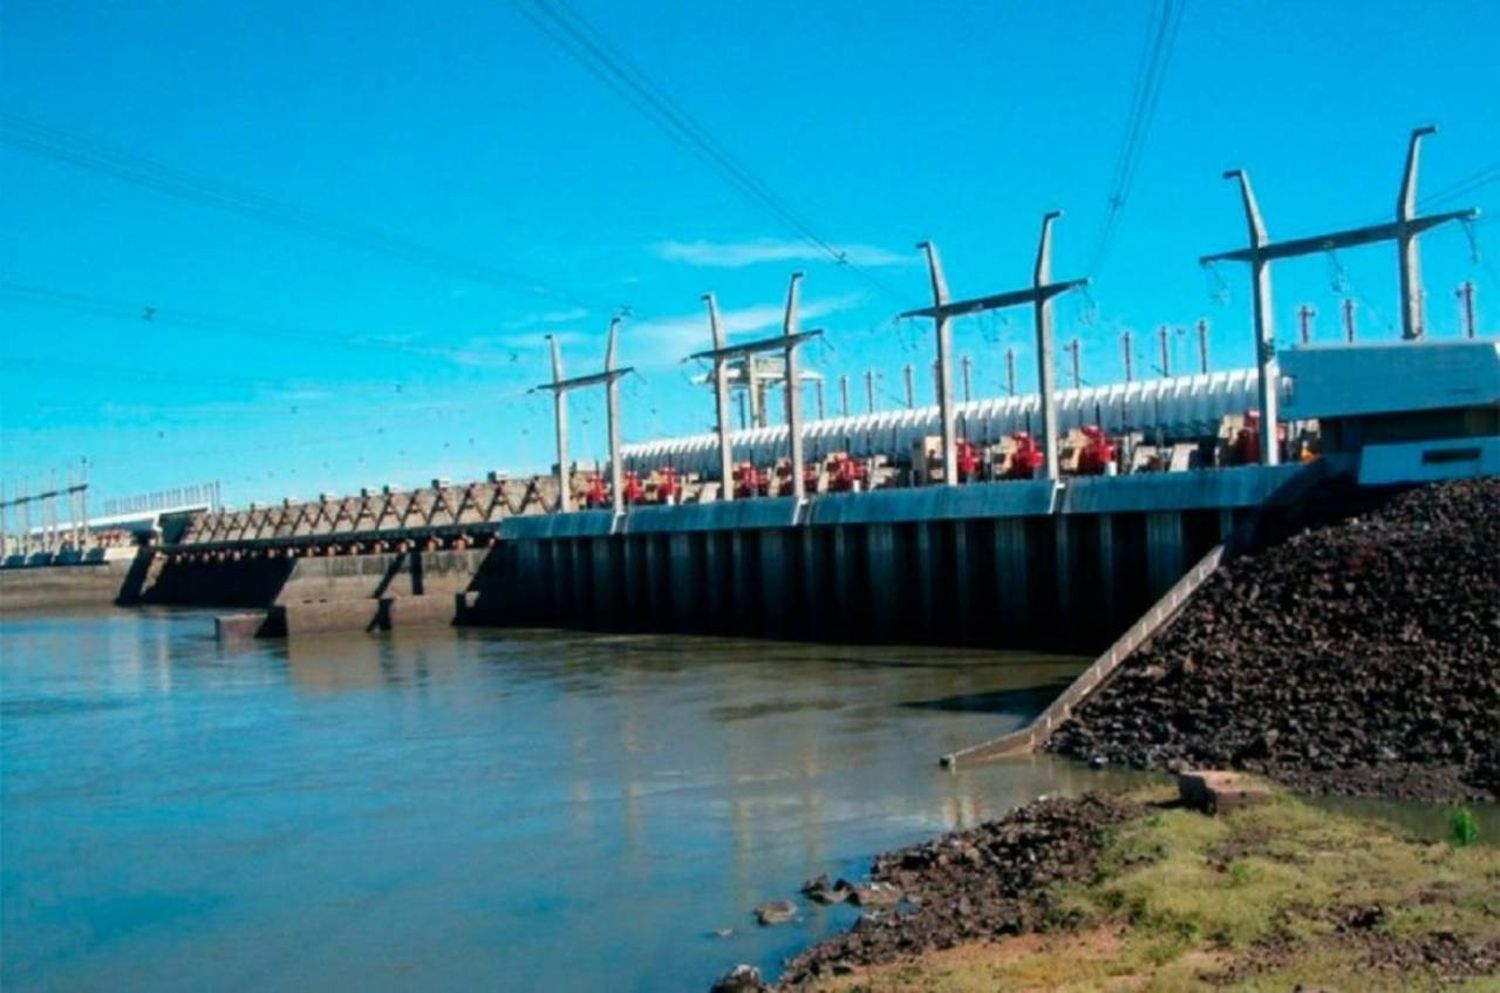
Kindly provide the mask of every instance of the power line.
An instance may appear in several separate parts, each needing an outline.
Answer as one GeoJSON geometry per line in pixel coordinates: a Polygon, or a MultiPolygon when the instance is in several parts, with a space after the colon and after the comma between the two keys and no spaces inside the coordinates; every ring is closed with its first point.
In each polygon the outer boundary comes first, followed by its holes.
{"type": "Polygon", "coordinates": [[[648,117],[669,136],[702,159],[728,183],[794,230],[800,238],[836,265],[858,275],[878,291],[900,304],[903,300],[897,292],[817,232],[811,223],[750,170],[657,84],[600,30],[588,22],[567,0],[513,0],[518,11],[568,55],[640,113],[648,117]]]}
{"type": "Polygon", "coordinates": [[[1155,8],[1147,30],[1147,40],[1138,63],[1130,108],[1127,114],[1125,131],[1112,174],[1108,205],[1088,271],[1097,274],[1111,247],[1155,113],[1188,0],[1162,0],[1160,6],[1155,8]]]}
{"type": "Polygon", "coordinates": [[[77,312],[139,324],[176,323],[224,333],[261,339],[269,337],[298,342],[362,350],[384,350],[405,355],[459,361],[463,356],[451,349],[410,345],[373,338],[353,338],[248,319],[102,297],[53,288],[0,280],[0,293],[31,305],[77,312]]]}
{"type": "Polygon", "coordinates": [[[1500,180],[1500,161],[1496,161],[1454,182],[1425,197],[1421,198],[1424,206],[1431,206],[1440,204],[1468,194],[1500,180]]]}
{"type": "Polygon", "coordinates": [[[316,212],[248,189],[212,180],[135,154],[100,141],[76,135],[5,112],[0,112],[0,142],[18,151],[54,160],[203,206],[224,210],[276,227],[294,231],[438,272],[555,301],[612,310],[615,305],[588,301],[550,287],[529,275],[476,262],[359,223],[316,212]]]}

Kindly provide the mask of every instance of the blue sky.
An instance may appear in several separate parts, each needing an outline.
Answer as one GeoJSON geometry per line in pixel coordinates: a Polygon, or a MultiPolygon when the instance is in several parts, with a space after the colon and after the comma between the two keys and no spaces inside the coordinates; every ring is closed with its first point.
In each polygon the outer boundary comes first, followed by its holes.
{"type": "MultiPolygon", "coordinates": [[[[1028,281],[1040,214],[1059,206],[1055,274],[1082,274],[1096,250],[1153,6],[1144,2],[1016,4],[570,2],[756,177],[861,267],[836,267],[566,55],[510,3],[96,3],[11,0],[0,7],[0,111],[73,137],[442,253],[433,267],[179,198],[6,144],[0,146],[0,357],[0,476],[7,490],[88,458],[98,499],[219,478],[233,503],[550,464],[548,401],[524,391],[547,376],[542,334],[560,334],[571,372],[597,366],[611,308],[629,305],[621,358],[642,370],[626,387],[625,440],[706,429],[712,405],[680,358],[708,344],[700,294],[713,289],[735,332],[747,336],[774,330],[789,271],[805,268],[805,321],[829,332],[807,359],[830,379],[880,370],[884,405],[896,402],[904,363],[931,367],[931,326],[893,324],[892,313],[928,302],[916,240],[935,238],[958,296],[1010,288],[1028,281]]],[[[1155,362],[1154,328],[1210,320],[1215,368],[1250,362],[1246,273],[1227,267],[1222,300],[1196,258],[1244,243],[1244,221],[1224,167],[1249,167],[1274,238],[1385,219],[1392,211],[1408,129],[1432,121],[1443,129],[1425,145],[1421,187],[1434,193],[1500,160],[1500,100],[1494,68],[1500,6],[1490,2],[1194,2],[1188,7],[1116,234],[1089,295],[1059,303],[1059,339],[1080,338],[1088,381],[1121,378],[1120,331],[1137,330],[1140,370],[1155,362]]],[[[1320,337],[1337,335],[1337,275],[1359,300],[1363,335],[1396,335],[1395,249],[1383,246],[1280,265],[1274,273],[1280,340],[1294,337],[1296,306],[1313,303],[1320,337]]],[[[1477,266],[1456,224],[1423,238],[1432,335],[1457,335],[1456,284],[1475,280],[1482,314],[1500,307],[1499,255],[1477,266]]],[[[956,351],[973,356],[978,394],[1000,393],[1005,346],[1017,348],[1025,383],[1034,380],[1028,311],[956,324],[956,351]]],[[[1500,254],[1500,183],[1439,207],[1477,205],[1490,217],[1474,229],[1481,247],[1500,254]]],[[[573,404],[577,453],[599,454],[604,436],[600,399],[582,396],[573,404]]],[[[1173,361],[1194,360],[1185,340],[1173,361]]]]}

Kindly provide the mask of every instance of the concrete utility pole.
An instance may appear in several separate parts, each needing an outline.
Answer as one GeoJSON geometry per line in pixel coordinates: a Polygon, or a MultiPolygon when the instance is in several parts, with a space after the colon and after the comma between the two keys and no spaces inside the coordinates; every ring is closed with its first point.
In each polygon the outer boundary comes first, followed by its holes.
{"type": "Polygon", "coordinates": [[[1200,372],[1206,376],[1209,372],[1208,335],[1208,322],[1204,319],[1199,319],[1196,326],[1200,361],[1200,372]]]}
{"type": "MultiPolygon", "coordinates": [[[[716,414],[716,425],[720,450],[720,467],[721,499],[728,501],[734,498],[732,443],[730,439],[728,365],[721,355],[713,361],[716,414]]],[[[715,352],[723,351],[726,343],[714,293],[707,293],[703,297],[709,311],[712,347],[715,352]]]]}
{"type": "Polygon", "coordinates": [[[1457,290],[1456,295],[1462,303],[1462,314],[1465,336],[1469,339],[1475,339],[1477,332],[1477,322],[1474,299],[1475,295],[1475,288],[1472,281],[1465,281],[1457,290]]]}
{"type": "Polygon", "coordinates": [[[918,246],[926,252],[932,281],[934,306],[906,312],[903,317],[932,317],[937,327],[941,386],[940,406],[942,414],[944,483],[948,485],[957,485],[955,426],[951,387],[950,338],[947,325],[950,318],[1026,304],[1033,304],[1036,330],[1038,373],[1047,479],[1058,479],[1057,432],[1055,401],[1055,360],[1053,342],[1052,297],[1088,283],[1086,278],[1053,282],[1051,275],[1052,225],[1062,212],[1052,211],[1044,214],[1031,287],[950,303],[947,286],[935,245],[927,241],[918,246]]]}
{"type": "Polygon", "coordinates": [[[1343,312],[1346,337],[1347,342],[1351,344],[1355,342],[1356,336],[1355,313],[1355,302],[1351,298],[1346,298],[1343,304],[1343,312]]]}
{"type": "Polygon", "coordinates": [[[1244,261],[1251,265],[1261,424],[1262,461],[1271,465],[1278,463],[1277,428],[1278,370],[1275,349],[1269,265],[1273,261],[1394,239],[1398,246],[1404,340],[1418,340],[1423,333],[1417,236],[1423,231],[1448,221],[1472,219],[1479,213],[1473,208],[1422,216],[1415,212],[1417,171],[1420,140],[1437,129],[1427,126],[1412,131],[1394,221],[1271,244],[1247,174],[1242,168],[1224,173],[1224,177],[1238,181],[1250,236],[1249,247],[1203,257],[1199,262],[1207,266],[1219,261],[1244,261]]]}
{"type": "Polygon", "coordinates": [[[1127,329],[1122,333],[1122,342],[1123,348],[1125,381],[1127,384],[1133,382],[1133,336],[1131,330],[1127,329]]]}
{"type": "MultiPolygon", "coordinates": [[[[689,357],[695,359],[708,359],[718,362],[733,359],[743,359],[747,370],[754,368],[754,356],[767,352],[781,351],[784,356],[786,382],[785,397],[794,498],[800,503],[805,498],[805,482],[803,476],[802,411],[798,352],[800,345],[824,332],[820,329],[800,331],[798,321],[799,288],[803,273],[792,273],[788,292],[781,335],[740,345],[722,346],[689,357]]],[[[727,440],[721,438],[721,468],[725,465],[727,440]]]]}
{"type": "Polygon", "coordinates": [[[970,356],[964,355],[961,359],[963,395],[965,404],[971,402],[972,398],[972,383],[971,379],[972,367],[972,362],[970,356]]]}
{"type": "Polygon", "coordinates": [[[905,388],[905,399],[907,409],[914,409],[915,405],[913,366],[909,363],[904,366],[903,372],[905,388]]]}
{"type": "Polygon", "coordinates": [[[612,509],[616,517],[623,513],[623,468],[621,459],[619,399],[618,380],[633,371],[633,367],[617,368],[617,338],[621,318],[615,317],[610,322],[607,337],[604,371],[567,380],[563,378],[563,366],[559,347],[555,336],[547,336],[550,345],[553,371],[553,381],[533,388],[552,392],[554,399],[559,487],[558,512],[569,512],[572,508],[570,485],[571,479],[567,458],[567,431],[566,394],[572,390],[599,385],[606,386],[606,406],[611,482],[612,509]]]}
{"type": "Polygon", "coordinates": [[[850,416],[849,379],[848,374],[841,374],[839,380],[841,404],[841,416],[846,418],[850,416]]]}
{"type": "Polygon", "coordinates": [[[1308,304],[1304,303],[1298,308],[1298,312],[1301,345],[1309,345],[1311,338],[1311,321],[1317,311],[1308,304]]]}
{"type": "Polygon", "coordinates": [[[1080,340],[1075,336],[1066,347],[1071,359],[1071,372],[1072,386],[1075,391],[1081,389],[1080,340]]]}

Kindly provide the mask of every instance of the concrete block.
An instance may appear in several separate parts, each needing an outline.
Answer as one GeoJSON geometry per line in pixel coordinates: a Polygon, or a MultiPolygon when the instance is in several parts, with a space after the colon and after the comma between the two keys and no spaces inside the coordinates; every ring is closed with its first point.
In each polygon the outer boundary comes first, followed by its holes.
{"type": "Polygon", "coordinates": [[[1211,815],[1229,812],[1269,800],[1271,793],[1270,787],[1236,772],[1217,770],[1190,770],[1178,774],[1179,793],[1183,803],[1190,808],[1211,815]]]}

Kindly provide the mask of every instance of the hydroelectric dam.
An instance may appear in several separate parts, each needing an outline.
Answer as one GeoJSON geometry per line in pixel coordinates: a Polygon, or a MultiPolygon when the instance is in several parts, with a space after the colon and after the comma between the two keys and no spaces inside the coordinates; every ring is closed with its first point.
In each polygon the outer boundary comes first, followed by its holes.
{"type": "Polygon", "coordinates": [[[716,432],[621,445],[619,317],[610,324],[602,370],[566,377],[557,340],[551,341],[553,378],[536,388],[553,396],[557,454],[553,474],[389,488],[230,510],[216,500],[131,518],[129,547],[95,548],[88,523],[5,536],[0,606],[96,601],[224,607],[217,626],[223,638],[380,630],[411,624],[477,624],[1098,652],[1221,561],[1295,529],[1352,512],[1400,486],[1500,472],[1500,340],[1479,333],[1471,314],[1466,337],[1436,341],[1426,332],[1416,234],[1476,211],[1416,212],[1416,155],[1427,128],[1412,133],[1394,222],[1272,242],[1245,173],[1237,172],[1251,243],[1201,260],[1250,264],[1256,365],[1209,372],[1206,347],[1199,373],[1098,386],[1057,389],[1051,301],[1088,281],[1052,277],[1053,212],[1044,215],[1031,282],[1021,288],[956,300],[934,245],[923,242],[933,301],[904,315],[934,322],[936,404],[851,416],[846,393],[841,417],[804,418],[799,350],[823,332],[800,326],[800,273],[790,277],[780,335],[729,344],[712,294],[706,297],[706,351],[690,356],[711,366],[716,432]],[[1272,330],[1271,262],[1379,241],[1396,244],[1401,296],[1401,339],[1278,346],[1272,330]],[[1035,391],[990,398],[956,400],[949,323],[962,317],[1021,305],[1033,310],[1036,340],[1035,391]],[[585,388],[605,391],[610,459],[603,467],[569,460],[567,397],[585,388]],[[782,383],[784,424],[767,423],[763,387],[782,383]],[[728,410],[736,388],[752,407],[754,424],[735,431],[728,410]]]}

